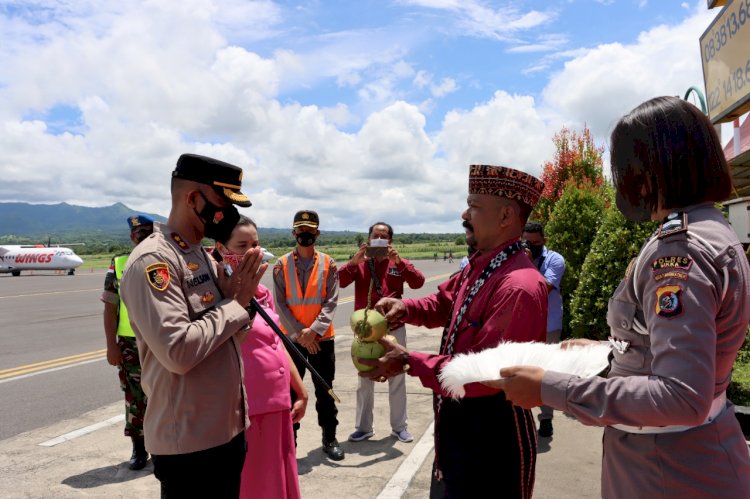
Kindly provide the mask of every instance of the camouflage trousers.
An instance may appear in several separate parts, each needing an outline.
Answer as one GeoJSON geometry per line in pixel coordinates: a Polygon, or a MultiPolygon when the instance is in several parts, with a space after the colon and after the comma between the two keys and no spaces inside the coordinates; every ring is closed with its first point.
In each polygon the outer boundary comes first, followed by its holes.
{"type": "Polygon", "coordinates": [[[143,437],[143,422],[147,404],[147,398],[141,387],[141,369],[136,341],[134,337],[117,336],[117,343],[122,355],[122,363],[118,366],[120,385],[125,395],[126,421],[124,435],[130,437],[143,437]]]}

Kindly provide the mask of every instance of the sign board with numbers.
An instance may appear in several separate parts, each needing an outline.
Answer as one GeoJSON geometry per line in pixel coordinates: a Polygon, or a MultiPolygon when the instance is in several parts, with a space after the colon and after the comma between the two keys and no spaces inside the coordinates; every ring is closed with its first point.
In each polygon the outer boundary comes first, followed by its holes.
{"type": "Polygon", "coordinates": [[[714,124],[730,121],[750,110],[750,0],[729,0],[700,38],[703,72],[709,116],[714,124]]]}

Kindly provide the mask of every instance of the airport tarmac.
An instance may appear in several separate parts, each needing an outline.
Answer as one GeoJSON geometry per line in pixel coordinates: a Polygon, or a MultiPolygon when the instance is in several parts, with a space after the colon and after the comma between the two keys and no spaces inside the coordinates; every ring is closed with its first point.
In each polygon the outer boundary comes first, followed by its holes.
{"type": "MultiPolygon", "coordinates": [[[[347,457],[338,463],[327,459],[320,447],[320,430],[316,423],[314,404],[310,404],[299,434],[298,463],[301,490],[303,498],[410,498],[429,498],[430,473],[433,456],[433,417],[430,391],[421,386],[416,378],[407,378],[409,428],[416,438],[413,443],[402,443],[389,435],[387,389],[385,385],[377,384],[375,406],[375,435],[371,440],[357,443],[347,442],[346,437],[353,430],[355,395],[357,376],[347,356],[337,354],[337,373],[334,390],[340,399],[338,436],[347,457]]],[[[153,477],[151,463],[142,471],[132,472],[126,467],[130,451],[129,442],[122,434],[122,404],[114,403],[74,418],[18,435],[0,442],[0,492],[4,498],[136,497],[157,499],[160,495],[158,481],[153,477]]],[[[599,498],[599,471],[601,456],[601,429],[584,426],[557,412],[553,439],[540,439],[534,498],[599,498]]],[[[408,334],[410,349],[432,351],[439,340],[440,331],[409,327],[408,334]]],[[[502,484],[497,483],[497,492],[488,491],[488,496],[501,496],[502,484]]],[[[340,338],[340,344],[351,340],[340,338]]]]}
{"type": "MultiPolygon", "coordinates": [[[[159,497],[159,482],[153,477],[151,464],[138,473],[127,469],[131,443],[123,435],[123,406],[117,393],[116,376],[103,360],[93,358],[64,370],[45,372],[18,382],[9,381],[0,387],[22,386],[14,403],[38,399],[44,392],[41,380],[52,384],[49,393],[66,388],[71,396],[86,396],[77,386],[79,379],[105,377],[105,384],[115,390],[95,400],[105,400],[91,410],[59,411],[54,402],[36,406],[34,410],[46,412],[43,423],[0,440],[0,495],[5,498],[159,497]]],[[[433,456],[432,411],[431,392],[423,387],[416,378],[407,377],[409,428],[416,440],[404,444],[389,435],[387,385],[376,384],[375,435],[370,441],[355,443],[345,441],[353,429],[357,374],[348,356],[352,335],[346,324],[351,308],[349,287],[343,297],[346,305],[341,307],[336,339],[337,371],[334,390],[340,399],[338,437],[346,454],[344,461],[332,462],[322,453],[314,406],[311,400],[299,434],[298,463],[302,495],[306,498],[429,498],[430,474],[433,456]]],[[[534,498],[599,498],[599,471],[601,456],[601,429],[585,427],[556,412],[554,438],[540,440],[534,498]]],[[[82,328],[93,329],[81,333],[85,341],[95,337],[96,344],[83,343],[81,347],[92,351],[103,346],[98,303],[86,313],[75,312],[97,296],[103,279],[101,274],[90,278],[61,276],[55,281],[44,281],[44,290],[35,289],[36,280],[0,279],[0,305],[6,318],[12,313],[14,326],[22,325],[15,315],[22,310],[32,310],[46,299],[59,308],[59,319],[52,324],[72,337],[74,330],[82,328]]],[[[408,327],[408,348],[423,351],[434,351],[439,343],[440,331],[408,327]]],[[[13,349],[0,352],[3,367],[36,360],[30,352],[19,351],[24,343],[14,343],[6,335],[4,345],[13,345],[13,349]]],[[[432,279],[421,293],[431,292],[453,266],[431,261],[417,264],[432,279]]],[[[44,339],[41,328],[33,337],[33,344],[42,350],[44,339]]],[[[51,323],[49,317],[42,321],[38,309],[33,319],[44,327],[51,323]]],[[[488,491],[488,496],[502,495],[502,484],[497,483],[497,491],[488,491]]],[[[309,375],[305,381],[313,392],[309,375]]]]}

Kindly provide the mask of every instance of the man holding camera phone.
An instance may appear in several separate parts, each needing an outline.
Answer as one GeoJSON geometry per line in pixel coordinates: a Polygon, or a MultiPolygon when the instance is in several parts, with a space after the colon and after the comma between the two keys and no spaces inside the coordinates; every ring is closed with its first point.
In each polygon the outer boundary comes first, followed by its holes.
{"type": "MultiPolygon", "coordinates": [[[[370,227],[368,234],[368,243],[362,245],[347,264],[339,268],[339,285],[343,288],[354,282],[355,286],[354,310],[358,310],[374,304],[382,297],[402,298],[404,283],[413,289],[421,288],[425,281],[424,275],[409,261],[400,257],[397,250],[392,246],[393,228],[385,222],[378,222],[370,227]]],[[[355,431],[349,436],[349,440],[354,442],[366,440],[373,436],[374,381],[359,376],[357,392],[355,431]]],[[[391,434],[402,442],[412,442],[413,437],[407,429],[406,388],[404,374],[389,378],[389,398],[391,434]]],[[[406,332],[403,320],[389,323],[390,332],[402,346],[406,346],[406,332]]]]}

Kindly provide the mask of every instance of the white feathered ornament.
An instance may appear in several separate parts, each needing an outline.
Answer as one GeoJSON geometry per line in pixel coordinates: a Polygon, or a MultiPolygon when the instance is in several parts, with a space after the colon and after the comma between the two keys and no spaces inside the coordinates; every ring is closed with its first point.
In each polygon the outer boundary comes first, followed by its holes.
{"type": "Polygon", "coordinates": [[[453,398],[459,399],[465,395],[464,385],[469,383],[500,379],[500,369],[513,366],[533,366],[548,370],[572,374],[582,377],[591,377],[603,371],[608,365],[608,358],[611,348],[607,343],[598,343],[584,346],[572,345],[565,349],[561,348],[560,343],[550,344],[535,342],[526,342],[522,343],[504,342],[493,348],[474,353],[455,355],[444,367],[438,377],[444,390],[453,398]]]}

